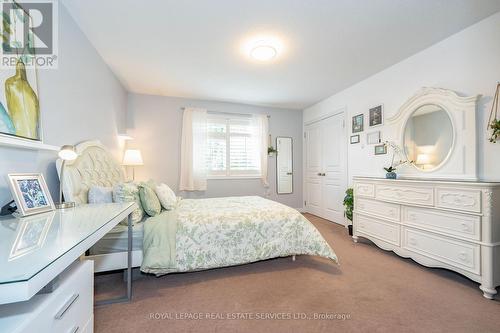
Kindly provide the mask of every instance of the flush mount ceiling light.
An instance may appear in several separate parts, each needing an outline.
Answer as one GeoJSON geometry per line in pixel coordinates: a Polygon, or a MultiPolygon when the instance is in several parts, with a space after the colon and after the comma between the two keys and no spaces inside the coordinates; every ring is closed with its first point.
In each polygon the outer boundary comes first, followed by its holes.
{"type": "Polygon", "coordinates": [[[241,50],[244,55],[251,60],[256,61],[262,63],[266,62],[270,62],[282,56],[283,52],[283,45],[282,40],[274,36],[269,36],[259,35],[247,39],[243,42],[241,50]]]}
{"type": "Polygon", "coordinates": [[[260,61],[269,61],[275,58],[277,54],[277,51],[273,46],[269,45],[258,45],[254,47],[253,47],[250,52],[250,56],[254,59],[260,61]]]}

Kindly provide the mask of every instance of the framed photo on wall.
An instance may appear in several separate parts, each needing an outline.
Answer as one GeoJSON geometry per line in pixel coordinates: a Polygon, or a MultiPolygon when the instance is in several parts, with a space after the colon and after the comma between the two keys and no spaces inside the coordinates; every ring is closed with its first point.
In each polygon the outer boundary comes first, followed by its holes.
{"type": "Polygon", "coordinates": [[[379,105],[369,109],[369,126],[371,127],[378,126],[383,124],[383,104],[379,105]]]}
{"type": "Polygon", "coordinates": [[[41,173],[21,173],[19,174],[9,174],[8,177],[11,191],[17,206],[17,211],[19,215],[24,216],[50,211],[55,209],[51,196],[43,176],[41,173]]]}
{"type": "Polygon", "coordinates": [[[364,130],[364,114],[358,114],[360,115],[353,116],[352,119],[352,133],[356,133],[361,132],[364,130]]]}
{"type": "Polygon", "coordinates": [[[377,144],[381,143],[381,132],[379,131],[374,131],[376,132],[367,133],[367,144],[377,144]]]}
{"type": "Polygon", "coordinates": [[[387,154],[387,148],[385,144],[380,144],[382,145],[377,145],[374,147],[374,151],[375,155],[382,155],[387,154]]]}
{"type": "Polygon", "coordinates": [[[350,144],[355,144],[360,142],[360,135],[354,135],[350,136],[350,144]]]}

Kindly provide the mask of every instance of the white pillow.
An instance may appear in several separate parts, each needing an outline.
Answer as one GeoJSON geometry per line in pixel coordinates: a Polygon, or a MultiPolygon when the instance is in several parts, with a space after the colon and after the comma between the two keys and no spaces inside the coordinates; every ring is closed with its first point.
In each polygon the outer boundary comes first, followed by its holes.
{"type": "Polygon", "coordinates": [[[88,203],[91,204],[108,203],[112,203],[113,201],[113,188],[111,187],[93,186],[89,189],[88,196],[88,203]]]}
{"type": "Polygon", "coordinates": [[[155,187],[155,191],[160,202],[163,208],[167,210],[171,210],[174,209],[177,203],[177,199],[175,193],[171,190],[169,186],[163,183],[155,187]]]}

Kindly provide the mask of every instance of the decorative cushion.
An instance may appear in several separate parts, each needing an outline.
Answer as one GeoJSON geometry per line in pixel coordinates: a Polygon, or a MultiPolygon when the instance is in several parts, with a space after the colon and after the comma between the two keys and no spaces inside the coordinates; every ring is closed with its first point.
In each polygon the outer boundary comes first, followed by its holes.
{"type": "Polygon", "coordinates": [[[158,198],[160,202],[164,209],[169,210],[171,210],[175,208],[177,204],[177,198],[175,194],[168,185],[167,185],[163,183],[155,187],[155,191],[158,198]]]}
{"type": "MultiPolygon", "coordinates": [[[[139,189],[137,184],[132,182],[126,182],[117,184],[113,188],[113,201],[118,203],[129,202],[135,202],[139,207],[133,211],[131,215],[133,224],[139,222],[143,219],[144,215],[144,211],[141,202],[139,193],[139,189]]],[[[119,223],[127,225],[127,221],[126,219],[119,223]]]]}
{"type": "Polygon", "coordinates": [[[142,206],[146,213],[150,216],[154,216],[158,215],[161,211],[161,205],[159,200],[156,194],[152,188],[146,183],[141,183],[139,186],[140,201],[141,199],[142,206]]]}
{"type": "Polygon", "coordinates": [[[88,203],[92,204],[107,203],[112,203],[113,201],[113,187],[93,186],[89,189],[88,196],[88,203]]]}

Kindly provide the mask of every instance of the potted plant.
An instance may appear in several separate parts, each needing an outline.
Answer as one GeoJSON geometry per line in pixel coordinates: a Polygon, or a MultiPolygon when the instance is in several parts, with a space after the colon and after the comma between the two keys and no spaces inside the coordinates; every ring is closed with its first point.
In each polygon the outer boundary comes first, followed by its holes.
{"type": "Polygon", "coordinates": [[[500,121],[498,118],[498,107],[500,95],[500,83],[497,83],[496,91],[494,96],[490,113],[487,128],[491,130],[492,131],[489,140],[492,143],[496,143],[500,138],[500,121]]]}
{"type": "Polygon", "coordinates": [[[273,146],[269,146],[268,149],[268,156],[272,157],[273,156],[277,153],[277,151],[273,146]]]}
{"type": "Polygon", "coordinates": [[[353,214],[354,199],[353,190],[352,188],[348,188],[345,193],[346,193],[346,196],[344,197],[343,204],[345,208],[345,217],[350,221],[352,221],[348,225],[348,231],[350,236],[354,235],[353,234],[352,226],[353,214]]]}
{"type": "Polygon", "coordinates": [[[405,164],[411,164],[414,162],[413,161],[406,159],[405,155],[403,154],[402,150],[399,146],[392,142],[388,141],[387,141],[383,144],[392,149],[392,156],[391,163],[389,167],[385,167],[383,168],[386,172],[386,178],[389,179],[395,179],[397,178],[396,169],[398,167],[405,164]],[[395,160],[396,154],[397,155],[401,156],[399,157],[405,157],[396,162],[395,160]]]}

